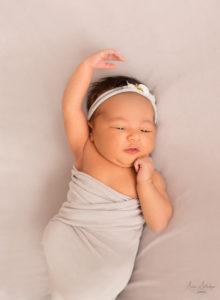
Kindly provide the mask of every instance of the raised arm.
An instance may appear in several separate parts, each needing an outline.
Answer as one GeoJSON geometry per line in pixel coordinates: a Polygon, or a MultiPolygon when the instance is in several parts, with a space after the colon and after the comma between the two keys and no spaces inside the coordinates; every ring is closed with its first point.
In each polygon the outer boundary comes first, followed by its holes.
{"type": "Polygon", "coordinates": [[[93,73],[95,69],[111,69],[116,67],[116,65],[111,63],[105,62],[105,60],[114,60],[123,61],[125,60],[116,50],[112,49],[105,49],[97,52],[91,55],[78,65],[68,82],[63,94],[62,109],[63,116],[66,133],[70,146],[74,155],[74,159],[76,160],[81,158],[85,144],[89,136],[89,131],[86,117],[82,110],[82,105],[83,99],[86,93],[92,78],[93,73]]]}
{"type": "Polygon", "coordinates": [[[62,111],[63,115],[66,134],[71,148],[74,155],[74,159],[77,160],[81,157],[86,140],[87,141],[89,133],[86,116],[82,110],[82,105],[83,99],[86,93],[90,83],[93,73],[94,69],[84,60],[83,62],[79,64],[75,71],[69,80],[64,92],[62,104],[62,111]]]}
{"type": "Polygon", "coordinates": [[[70,78],[64,91],[62,105],[63,113],[69,113],[69,110],[78,108],[81,109],[82,102],[84,97],[86,93],[92,78],[94,70],[85,59],[84,61],[79,64],[70,78]]]}

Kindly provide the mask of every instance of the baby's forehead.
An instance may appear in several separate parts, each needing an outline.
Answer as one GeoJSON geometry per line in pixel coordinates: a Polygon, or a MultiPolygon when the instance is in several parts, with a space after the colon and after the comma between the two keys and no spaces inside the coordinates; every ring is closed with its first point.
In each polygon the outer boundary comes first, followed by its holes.
{"type": "Polygon", "coordinates": [[[117,113],[103,112],[102,116],[105,121],[108,122],[115,122],[119,121],[131,123],[133,122],[150,124],[154,125],[154,123],[151,116],[146,116],[145,114],[141,115],[129,115],[118,112],[117,113]]]}
{"type": "Polygon", "coordinates": [[[148,119],[148,120],[152,119],[154,114],[153,111],[154,110],[148,109],[132,110],[124,108],[119,108],[121,109],[105,109],[99,112],[102,114],[102,115],[104,119],[109,120],[133,120],[135,119],[140,120],[144,119],[142,120],[148,119]]]}
{"type": "Polygon", "coordinates": [[[115,118],[120,119],[118,118],[123,118],[129,120],[138,120],[142,121],[142,119],[148,119],[152,120],[154,115],[153,107],[149,101],[144,97],[138,94],[134,93],[123,93],[114,96],[108,99],[101,104],[98,109],[96,115],[102,115],[102,119],[109,120],[115,118]],[[126,95],[130,97],[125,97],[126,95]]]}
{"type": "Polygon", "coordinates": [[[139,110],[151,110],[152,105],[150,101],[145,97],[139,94],[131,92],[127,93],[123,93],[115,95],[111,97],[104,101],[101,105],[102,109],[101,110],[121,111],[134,109],[134,110],[138,109],[139,110]]]}

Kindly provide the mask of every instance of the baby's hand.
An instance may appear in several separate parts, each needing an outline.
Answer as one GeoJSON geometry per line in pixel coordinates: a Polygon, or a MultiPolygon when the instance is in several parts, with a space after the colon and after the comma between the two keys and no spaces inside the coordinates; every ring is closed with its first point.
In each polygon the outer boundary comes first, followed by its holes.
{"type": "Polygon", "coordinates": [[[116,65],[112,63],[105,62],[105,60],[106,60],[125,61],[125,60],[116,50],[112,49],[106,49],[98,51],[87,58],[82,62],[89,64],[88,65],[94,69],[111,69],[116,67],[116,65]]]}
{"type": "Polygon", "coordinates": [[[154,171],[154,166],[152,161],[152,157],[146,155],[140,157],[135,160],[134,165],[135,171],[138,172],[137,177],[137,182],[152,180],[152,176],[154,171]]]}

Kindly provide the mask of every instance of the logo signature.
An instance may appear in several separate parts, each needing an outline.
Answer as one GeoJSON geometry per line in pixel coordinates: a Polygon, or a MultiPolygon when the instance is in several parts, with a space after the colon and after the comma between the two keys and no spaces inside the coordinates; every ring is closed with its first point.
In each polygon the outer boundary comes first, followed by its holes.
{"type": "Polygon", "coordinates": [[[200,294],[205,294],[209,291],[215,288],[215,286],[210,283],[203,281],[199,284],[193,284],[190,280],[186,288],[187,289],[191,290],[193,293],[200,294]]]}

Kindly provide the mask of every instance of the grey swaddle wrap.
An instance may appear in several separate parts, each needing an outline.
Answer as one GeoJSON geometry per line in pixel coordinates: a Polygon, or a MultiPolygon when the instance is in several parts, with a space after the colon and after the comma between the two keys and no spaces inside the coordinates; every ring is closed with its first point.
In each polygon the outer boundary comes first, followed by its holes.
{"type": "Polygon", "coordinates": [[[86,173],[80,171],[73,165],[71,172],[71,179],[67,195],[67,199],[62,205],[58,212],[49,222],[45,228],[41,242],[43,246],[47,261],[52,291],[52,300],[114,300],[117,296],[125,287],[131,276],[143,228],[144,220],[138,198],[134,199],[115,190],[86,173]]]}

